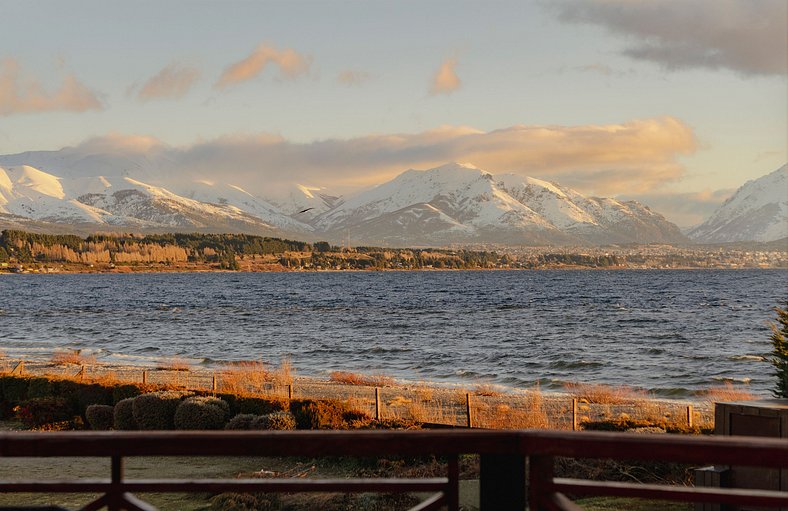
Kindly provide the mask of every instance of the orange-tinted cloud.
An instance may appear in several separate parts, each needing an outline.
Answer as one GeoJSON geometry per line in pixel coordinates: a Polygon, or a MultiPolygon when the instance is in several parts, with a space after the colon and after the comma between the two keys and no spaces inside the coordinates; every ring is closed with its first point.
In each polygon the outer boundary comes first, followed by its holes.
{"type": "Polygon", "coordinates": [[[190,67],[180,67],[175,63],[171,63],[150,79],[144,84],[137,95],[137,98],[142,101],[146,101],[156,99],[176,99],[184,96],[196,82],[199,78],[201,73],[198,68],[190,67]]]}
{"type": "Polygon", "coordinates": [[[231,85],[249,80],[260,74],[269,63],[276,65],[279,69],[281,76],[286,78],[293,79],[305,74],[311,65],[311,58],[298,53],[292,49],[279,50],[266,44],[261,44],[246,58],[226,68],[216,83],[215,88],[221,89],[231,85]]]}
{"type": "MultiPolygon", "coordinates": [[[[180,148],[165,147],[160,151],[172,167],[166,175],[192,179],[221,180],[234,183],[254,193],[264,194],[266,186],[292,182],[327,187],[340,193],[381,183],[410,168],[428,169],[450,161],[470,162],[492,173],[513,173],[556,181],[585,193],[604,195],[653,193],[667,183],[676,182],[683,176],[685,168],[677,161],[679,156],[693,152],[698,145],[692,129],[672,116],[632,121],[620,124],[572,126],[514,126],[492,131],[485,131],[463,126],[447,126],[414,134],[379,134],[349,139],[331,139],[298,144],[274,135],[228,136],[180,148]]],[[[153,142],[148,138],[136,139],[124,144],[117,136],[109,141],[93,140],[91,151],[103,145],[124,150],[138,146],[142,152],[153,142]]]]}
{"type": "Polygon", "coordinates": [[[372,76],[370,74],[363,71],[349,70],[342,70],[337,77],[337,81],[341,84],[350,87],[354,86],[358,86],[369,80],[372,76]]]}
{"type": "Polygon", "coordinates": [[[37,80],[22,76],[20,72],[20,66],[14,58],[6,58],[0,65],[0,116],[21,113],[59,111],[66,111],[81,112],[89,110],[100,110],[104,108],[96,93],[85,86],[72,74],[66,75],[60,88],[52,93],[46,92],[37,80]]]}
{"type": "Polygon", "coordinates": [[[461,87],[461,80],[457,75],[455,69],[458,63],[456,58],[449,58],[443,62],[435,74],[432,81],[430,89],[430,94],[434,95],[439,94],[449,94],[457,90],[461,87]]]}

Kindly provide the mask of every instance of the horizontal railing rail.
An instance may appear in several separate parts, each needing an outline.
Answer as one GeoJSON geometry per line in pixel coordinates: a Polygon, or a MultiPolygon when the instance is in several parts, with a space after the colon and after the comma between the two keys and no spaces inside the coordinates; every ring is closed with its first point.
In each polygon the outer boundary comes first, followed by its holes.
{"type": "Polygon", "coordinates": [[[666,461],[701,465],[714,464],[788,469],[788,443],[784,440],[743,437],[708,437],[614,433],[542,431],[441,430],[430,431],[174,432],[0,432],[0,459],[10,457],[110,457],[111,471],[109,479],[45,480],[0,480],[0,493],[98,493],[102,496],[81,508],[86,511],[102,509],[152,510],[151,506],[135,497],[132,492],[178,493],[263,492],[345,492],[430,493],[434,495],[411,510],[459,509],[459,455],[480,454],[480,476],[481,510],[525,510],[527,490],[531,510],[573,511],[579,509],[567,496],[596,495],[637,497],[649,499],[788,507],[788,492],[758,489],[707,488],[555,478],[554,463],[555,457],[666,461]],[[390,455],[411,456],[435,455],[446,459],[446,476],[437,478],[317,479],[125,479],[123,471],[124,458],[144,456],[278,456],[313,457],[334,456],[377,457],[390,455]]]}

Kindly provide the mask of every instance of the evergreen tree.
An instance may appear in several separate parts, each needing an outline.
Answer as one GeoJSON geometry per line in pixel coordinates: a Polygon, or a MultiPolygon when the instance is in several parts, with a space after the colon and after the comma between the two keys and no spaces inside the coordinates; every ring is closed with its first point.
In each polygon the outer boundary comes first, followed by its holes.
{"type": "Polygon", "coordinates": [[[776,397],[781,398],[788,398],[788,305],[784,310],[776,306],[777,318],[778,324],[771,324],[772,333],[771,338],[773,349],[772,353],[773,357],[771,361],[776,369],[775,374],[778,380],[775,388],[773,392],[776,397]]]}

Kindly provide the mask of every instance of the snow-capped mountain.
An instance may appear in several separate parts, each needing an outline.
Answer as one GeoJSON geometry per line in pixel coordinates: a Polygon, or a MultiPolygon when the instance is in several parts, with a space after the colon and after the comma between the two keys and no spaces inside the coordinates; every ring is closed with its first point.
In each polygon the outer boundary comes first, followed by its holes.
{"type": "MultiPolygon", "coordinates": [[[[217,231],[221,229],[273,233],[277,230],[274,225],[228,201],[205,202],[177,195],[163,188],[150,185],[128,177],[80,177],[69,179],[60,178],[26,165],[0,168],[0,214],[15,218],[18,224],[20,218],[56,224],[89,224],[150,229],[199,230],[217,231]]],[[[274,213],[287,221],[294,222],[280,213],[274,213]]]]}
{"type": "Polygon", "coordinates": [[[696,241],[704,243],[719,243],[745,241],[757,241],[762,242],[775,241],[788,237],[788,165],[785,165],[771,173],[755,180],[749,181],[737,190],[735,194],[719,207],[709,219],[689,232],[689,237],[696,241]]]}
{"type": "Polygon", "coordinates": [[[509,174],[495,176],[471,165],[452,163],[426,171],[409,170],[388,182],[351,198],[315,219],[316,228],[340,238],[344,235],[367,242],[399,243],[432,241],[453,242],[486,242],[543,244],[637,242],[682,242],[686,240],[675,225],[638,203],[586,197],[575,191],[541,180],[509,174]]]}
{"type": "Polygon", "coordinates": [[[294,237],[314,241],[322,239],[337,243],[349,238],[356,244],[419,245],[484,242],[519,244],[579,244],[681,242],[687,241],[675,226],[639,203],[589,197],[557,184],[511,174],[495,176],[471,165],[451,163],[427,171],[409,170],[388,182],[350,197],[337,197],[324,188],[294,183],[256,186],[257,194],[233,183],[190,177],[173,151],[103,155],[65,150],[0,156],[0,227],[18,228],[28,222],[39,230],[52,226],[80,226],[83,231],[93,225],[96,230],[121,229],[221,232],[225,231],[294,237]]]}

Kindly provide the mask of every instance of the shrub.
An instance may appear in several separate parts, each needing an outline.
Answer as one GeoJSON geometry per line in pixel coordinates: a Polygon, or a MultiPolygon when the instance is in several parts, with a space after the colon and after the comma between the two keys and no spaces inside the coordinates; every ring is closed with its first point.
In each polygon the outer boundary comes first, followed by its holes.
{"type": "Polygon", "coordinates": [[[341,371],[334,371],[329,374],[329,379],[334,382],[350,385],[358,385],[377,386],[377,387],[394,385],[395,382],[393,378],[383,374],[376,374],[370,375],[341,371]]]}
{"type": "Polygon", "coordinates": [[[46,397],[44,398],[35,398],[23,402],[14,408],[14,412],[19,419],[29,427],[38,426],[45,424],[69,420],[72,416],[70,407],[64,398],[46,397]]]}
{"type": "Polygon", "coordinates": [[[270,399],[247,396],[238,396],[235,401],[235,406],[237,413],[244,413],[262,415],[280,411],[284,411],[288,409],[287,401],[275,399],[270,399]]]}
{"type": "Polygon", "coordinates": [[[190,397],[183,401],[177,406],[174,417],[174,424],[176,429],[193,430],[211,430],[222,429],[225,423],[226,418],[229,414],[229,405],[220,399],[211,397],[194,396],[196,397],[190,397]]]}
{"type": "Polygon", "coordinates": [[[344,422],[352,428],[366,428],[372,423],[373,419],[370,415],[365,412],[358,410],[352,409],[354,410],[349,410],[343,413],[342,417],[344,422]]]}
{"type": "Polygon", "coordinates": [[[228,430],[247,430],[251,429],[252,422],[260,416],[252,414],[237,414],[226,424],[225,429],[228,430]]]}
{"type": "Polygon", "coordinates": [[[345,406],[341,402],[334,400],[315,401],[307,400],[295,400],[291,402],[291,410],[296,420],[298,429],[341,429],[346,426],[343,415],[347,410],[345,406]]]}
{"type": "Polygon", "coordinates": [[[260,416],[254,419],[250,425],[250,429],[269,430],[292,430],[296,429],[296,421],[294,416],[291,412],[280,411],[260,416]]]}
{"type": "Polygon", "coordinates": [[[90,427],[94,430],[109,430],[112,428],[114,421],[114,406],[95,404],[87,407],[85,414],[90,427]]]}
{"type": "Polygon", "coordinates": [[[174,419],[176,410],[182,399],[188,396],[188,393],[173,391],[162,391],[144,394],[135,397],[133,403],[133,410],[134,418],[139,429],[146,430],[169,430],[174,429],[174,419]]]}
{"type": "Polygon", "coordinates": [[[775,308],[778,324],[771,324],[772,334],[770,338],[772,343],[772,357],[771,362],[775,369],[774,375],[777,379],[773,392],[774,396],[778,398],[788,398],[788,303],[785,309],[775,308]]]}
{"type": "Polygon", "coordinates": [[[114,406],[113,421],[113,426],[115,430],[137,430],[138,426],[133,414],[133,405],[135,398],[127,398],[120,401],[114,406]]]}
{"type": "Polygon", "coordinates": [[[76,401],[78,413],[84,417],[87,407],[94,404],[108,405],[112,405],[113,401],[113,388],[98,384],[79,384],[76,394],[76,401]]]}
{"type": "Polygon", "coordinates": [[[112,400],[114,404],[118,403],[120,401],[128,398],[132,398],[142,394],[143,390],[139,386],[135,384],[121,384],[114,386],[112,392],[112,400]]]}
{"type": "Polygon", "coordinates": [[[48,397],[53,397],[58,395],[52,381],[48,378],[42,377],[36,377],[28,379],[28,386],[27,395],[29,399],[48,397]]]}
{"type": "Polygon", "coordinates": [[[12,406],[20,403],[28,398],[28,394],[29,378],[10,375],[0,377],[0,383],[2,387],[2,392],[3,400],[8,404],[12,406]]]}

